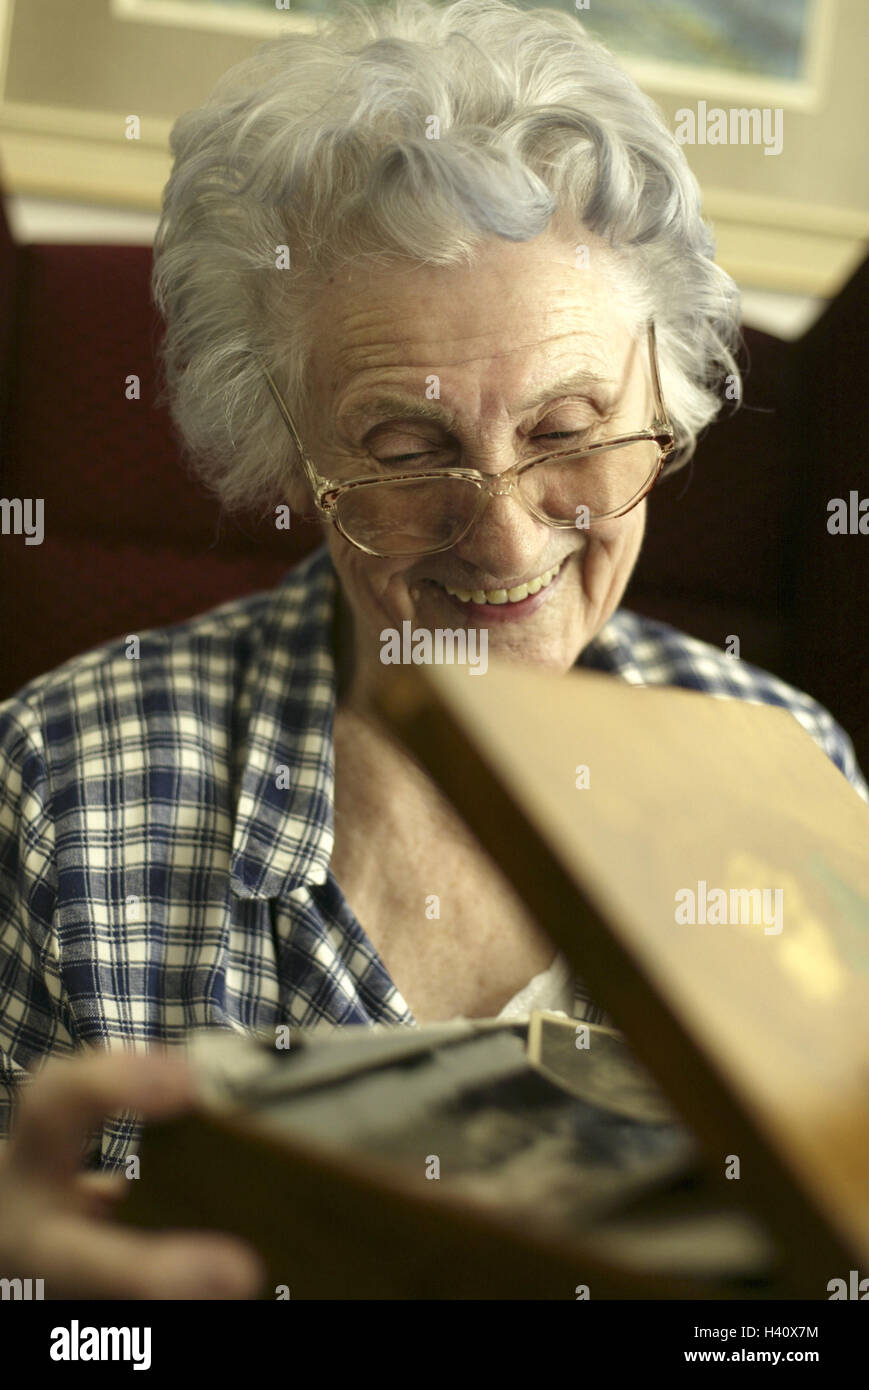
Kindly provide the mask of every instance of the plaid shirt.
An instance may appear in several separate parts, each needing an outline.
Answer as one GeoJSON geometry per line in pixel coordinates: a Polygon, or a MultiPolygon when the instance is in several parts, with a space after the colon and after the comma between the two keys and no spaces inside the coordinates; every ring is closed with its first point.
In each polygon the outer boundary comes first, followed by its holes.
{"type": "MultiPolygon", "coordinates": [[[[276,589],[232,601],[192,620],[141,634],[139,659],[128,659],[125,638],[105,644],[32,681],[0,707],[0,1136],[8,1133],[12,1098],[29,1065],[50,1053],[66,1054],[87,1046],[147,1048],[153,1042],[179,1043],[191,1028],[207,1026],[273,1035],[276,1025],[416,1023],[331,873],[335,675],[329,637],[338,579],[323,547],[287,575],[276,589]]],[[[673,629],[620,609],[577,663],[635,684],[672,685],[788,708],[864,797],[869,799],[848,738],[820,705],[777,679],[673,629]]],[[[117,1168],[138,1137],[130,1116],[113,1116],[102,1126],[98,1165],[117,1168]]],[[[577,981],[575,1017],[594,1022],[604,1017],[577,981]]]]}

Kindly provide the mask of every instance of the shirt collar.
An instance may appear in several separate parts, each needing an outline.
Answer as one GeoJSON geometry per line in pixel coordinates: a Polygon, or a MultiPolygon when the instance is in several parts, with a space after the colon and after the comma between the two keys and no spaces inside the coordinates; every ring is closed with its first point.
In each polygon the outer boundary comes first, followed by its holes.
{"type": "Polygon", "coordinates": [[[242,898],[276,898],[299,886],[325,883],[334,841],[334,762],[333,737],[336,679],[332,632],[338,581],[326,546],[322,546],[287,574],[268,598],[255,637],[238,702],[237,717],[244,730],[235,752],[234,817],[230,881],[233,890],[242,898]]]}
{"type": "MultiPolygon", "coordinates": [[[[618,608],[597,635],[586,646],[577,659],[575,667],[614,674],[627,683],[638,686],[645,686],[648,682],[642,659],[644,645],[641,621],[630,610],[618,608]]],[[[652,656],[659,655],[647,638],[645,644],[652,656]]]]}

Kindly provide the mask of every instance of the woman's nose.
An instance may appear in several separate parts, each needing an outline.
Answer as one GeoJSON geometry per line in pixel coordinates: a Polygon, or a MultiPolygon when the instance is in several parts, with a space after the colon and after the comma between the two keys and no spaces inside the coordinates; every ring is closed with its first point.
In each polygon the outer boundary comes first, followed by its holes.
{"type": "Polygon", "coordinates": [[[513,578],[526,573],[547,545],[546,531],[550,530],[527,511],[516,488],[506,482],[499,483],[493,495],[489,495],[481,513],[471,530],[456,546],[456,553],[471,566],[494,577],[513,578]]]}

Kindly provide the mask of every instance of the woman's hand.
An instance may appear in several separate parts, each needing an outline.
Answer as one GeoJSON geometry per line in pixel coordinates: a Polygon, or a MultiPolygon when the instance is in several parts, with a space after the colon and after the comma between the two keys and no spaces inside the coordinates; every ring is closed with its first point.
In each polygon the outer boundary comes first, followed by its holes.
{"type": "Polygon", "coordinates": [[[11,1138],[0,1152],[0,1278],[43,1279],[46,1298],[219,1299],[255,1296],[265,1274],[257,1253],[233,1236],[201,1232],[145,1233],[112,1222],[112,1210],[126,1188],[124,1176],[81,1173],[81,1157],[89,1131],[107,1115],[131,1109],[147,1119],[168,1117],[191,1106],[196,1098],[194,1078],[183,1056],[168,1052],[143,1056],[97,1054],[50,1060],[23,1094],[11,1138]]]}

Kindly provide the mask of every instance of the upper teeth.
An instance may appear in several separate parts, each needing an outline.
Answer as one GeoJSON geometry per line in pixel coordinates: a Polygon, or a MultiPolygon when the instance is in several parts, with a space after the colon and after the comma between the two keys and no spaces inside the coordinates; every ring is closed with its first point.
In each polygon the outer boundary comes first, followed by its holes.
{"type": "Polygon", "coordinates": [[[561,568],[561,562],[541,575],[526,583],[510,589],[478,590],[469,591],[444,585],[447,592],[464,602],[499,604],[519,602],[549,585],[561,568]]]}

